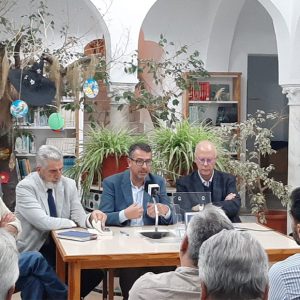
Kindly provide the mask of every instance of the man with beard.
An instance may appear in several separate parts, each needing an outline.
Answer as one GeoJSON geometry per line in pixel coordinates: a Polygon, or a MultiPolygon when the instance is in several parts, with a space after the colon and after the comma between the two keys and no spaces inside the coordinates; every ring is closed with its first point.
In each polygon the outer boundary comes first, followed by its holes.
{"type": "MultiPolygon", "coordinates": [[[[55,249],[55,245],[50,233],[53,230],[76,227],[79,226],[84,228],[91,227],[92,220],[104,223],[106,219],[106,215],[97,209],[90,214],[86,214],[80,202],[76,186],[75,181],[66,177],[62,176],[63,164],[63,155],[56,147],[49,145],[44,145],[40,147],[36,157],[36,172],[33,172],[19,182],[16,188],[16,217],[20,220],[23,230],[17,241],[17,245],[20,252],[29,251],[40,251],[47,260],[49,264],[55,268],[56,253],[55,249]]],[[[96,287],[103,278],[104,274],[103,270],[82,270],[81,295],[83,297],[96,287]]]]}
{"type": "MultiPolygon", "coordinates": [[[[132,145],[129,150],[128,157],[128,166],[129,170],[111,176],[104,179],[103,184],[103,192],[100,204],[100,209],[107,214],[107,225],[120,226],[132,226],[155,225],[155,208],[150,196],[145,189],[146,183],[157,184],[160,190],[157,199],[157,207],[160,225],[169,225],[172,221],[172,213],[169,199],[166,192],[165,180],[161,177],[150,173],[152,162],[152,152],[150,146],[144,143],[138,143],[132,145]]],[[[136,279],[145,273],[151,271],[157,273],[163,271],[168,271],[171,269],[159,267],[161,268],[127,268],[119,270],[120,285],[124,299],[128,299],[128,295],[129,291],[136,279]]]]}
{"type": "MultiPolygon", "coordinates": [[[[300,299],[300,253],[291,256],[284,260],[275,264],[270,268],[269,273],[269,299],[274,300],[283,300],[300,299]]],[[[300,187],[294,189],[291,195],[291,206],[290,213],[292,220],[292,226],[293,236],[298,245],[300,245],[300,187]]]]}

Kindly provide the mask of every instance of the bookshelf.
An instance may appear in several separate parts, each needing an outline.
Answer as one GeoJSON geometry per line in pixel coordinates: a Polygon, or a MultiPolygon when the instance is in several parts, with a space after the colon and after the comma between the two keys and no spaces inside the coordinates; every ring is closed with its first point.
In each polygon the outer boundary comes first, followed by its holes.
{"type": "MultiPolygon", "coordinates": [[[[53,131],[48,125],[48,118],[42,107],[37,107],[32,110],[30,115],[22,119],[17,119],[17,123],[15,125],[15,148],[14,150],[16,158],[17,175],[19,180],[26,176],[29,171],[34,171],[36,166],[35,159],[36,153],[40,146],[46,144],[51,144],[59,148],[62,152],[64,156],[64,170],[70,168],[79,152],[79,145],[81,143],[83,128],[83,110],[78,110],[74,111],[61,109],[60,111],[65,121],[65,127],[60,131],[53,131]],[[23,169],[23,165],[28,167],[23,169]]],[[[63,101],[63,103],[73,101],[73,99],[68,99],[63,101]]]]}
{"type": "MultiPolygon", "coordinates": [[[[195,123],[205,122],[215,126],[220,126],[225,123],[232,123],[240,121],[241,82],[241,72],[210,72],[208,77],[203,78],[201,77],[196,80],[196,84],[183,94],[183,105],[182,109],[184,118],[188,118],[190,122],[195,123]],[[198,84],[198,88],[194,86],[198,84]]],[[[186,76],[189,76],[187,72],[186,76]]]]}

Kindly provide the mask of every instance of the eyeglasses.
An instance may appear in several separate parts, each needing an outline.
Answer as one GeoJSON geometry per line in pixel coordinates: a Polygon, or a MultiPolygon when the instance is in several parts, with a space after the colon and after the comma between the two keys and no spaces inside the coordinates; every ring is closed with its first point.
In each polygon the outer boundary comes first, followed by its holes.
{"type": "Polygon", "coordinates": [[[135,162],[137,166],[144,166],[142,165],[146,164],[146,166],[151,166],[152,164],[152,160],[149,159],[149,160],[136,159],[136,160],[132,158],[128,158],[131,160],[135,162]]]}
{"type": "Polygon", "coordinates": [[[208,165],[210,165],[214,163],[215,162],[215,158],[211,159],[209,159],[197,157],[198,158],[196,158],[198,162],[202,165],[205,165],[205,163],[208,165]]]}

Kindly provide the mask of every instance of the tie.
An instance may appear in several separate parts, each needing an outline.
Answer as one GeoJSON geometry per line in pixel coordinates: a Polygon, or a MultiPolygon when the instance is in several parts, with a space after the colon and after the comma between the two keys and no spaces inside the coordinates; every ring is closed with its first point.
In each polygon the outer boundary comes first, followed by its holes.
{"type": "Polygon", "coordinates": [[[52,193],[52,189],[48,189],[47,191],[48,195],[48,204],[51,218],[52,217],[57,217],[56,206],[54,200],[54,198],[52,193]]]}

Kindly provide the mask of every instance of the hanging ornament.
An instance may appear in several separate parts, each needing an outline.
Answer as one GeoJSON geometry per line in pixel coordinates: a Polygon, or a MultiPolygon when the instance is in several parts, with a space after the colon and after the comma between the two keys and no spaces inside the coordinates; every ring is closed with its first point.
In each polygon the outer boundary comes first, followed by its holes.
{"type": "Polygon", "coordinates": [[[64,119],[60,113],[53,113],[49,116],[48,123],[49,127],[53,130],[55,131],[60,130],[63,128],[64,124],[64,119]]]}
{"type": "Polygon", "coordinates": [[[3,172],[5,171],[1,172],[0,173],[0,184],[7,184],[9,182],[10,176],[8,172],[3,172]]]}
{"type": "Polygon", "coordinates": [[[28,112],[28,107],[27,103],[22,100],[19,99],[12,102],[10,109],[11,114],[16,118],[21,118],[25,116],[28,112]]]}
{"type": "Polygon", "coordinates": [[[83,91],[85,95],[89,98],[94,98],[98,95],[99,89],[99,87],[97,81],[92,78],[88,79],[87,79],[83,85],[83,91]]]}

